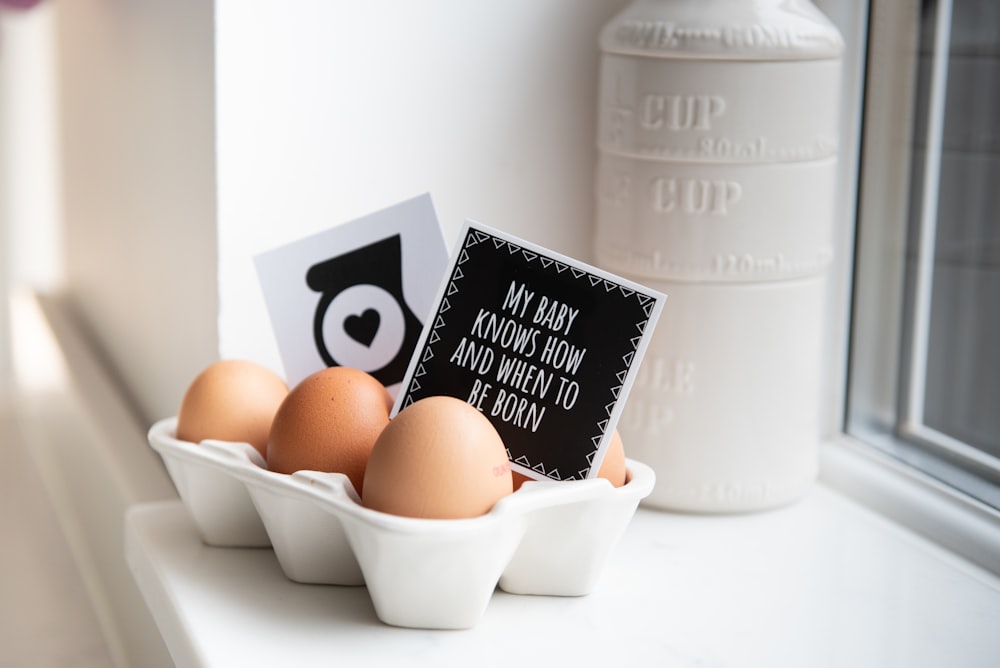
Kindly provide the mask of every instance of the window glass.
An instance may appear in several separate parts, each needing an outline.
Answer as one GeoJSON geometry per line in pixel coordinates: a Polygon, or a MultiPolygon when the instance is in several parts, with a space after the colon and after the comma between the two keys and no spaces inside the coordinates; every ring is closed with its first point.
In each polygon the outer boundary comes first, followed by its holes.
{"type": "MultiPolygon", "coordinates": [[[[1000,457],[1000,290],[1000,41],[1000,5],[993,0],[953,0],[943,105],[939,149],[927,154],[927,135],[933,130],[931,86],[934,66],[934,30],[938,27],[934,12],[925,12],[918,66],[920,87],[917,108],[915,172],[926,176],[929,158],[936,161],[937,183],[924,183],[920,190],[914,189],[910,222],[918,238],[923,216],[933,216],[933,264],[929,272],[925,379],[915,378],[911,382],[924,385],[922,423],[929,428],[1000,457]],[[924,189],[936,189],[936,198],[927,198],[924,189]],[[930,212],[924,210],[928,204],[937,204],[930,212]]],[[[912,257],[914,275],[919,269],[919,254],[912,257]]],[[[914,308],[915,317],[924,317],[919,308],[914,308]]],[[[915,361],[913,370],[920,371],[920,363],[915,361]]]]}
{"type": "MultiPolygon", "coordinates": [[[[911,70],[914,77],[908,150],[896,154],[908,160],[908,183],[904,219],[895,245],[883,235],[882,267],[871,257],[858,271],[857,292],[885,290],[893,267],[901,268],[899,306],[873,320],[860,308],[852,336],[855,346],[872,348],[868,339],[894,337],[898,340],[896,360],[878,363],[879,373],[897,376],[882,383],[894,397],[879,407],[872,374],[855,367],[848,407],[848,431],[995,507],[1000,507],[1000,302],[1000,4],[992,0],[939,0],[924,2],[915,17],[911,70]],[[897,264],[889,255],[895,251],[902,255],[897,264]]],[[[892,222],[866,217],[863,210],[858,223],[864,228],[892,222]]],[[[906,62],[895,55],[896,71],[905,71],[906,62]]],[[[870,90],[872,105],[885,99],[870,90]]],[[[862,350],[854,360],[867,358],[862,350]]]]}

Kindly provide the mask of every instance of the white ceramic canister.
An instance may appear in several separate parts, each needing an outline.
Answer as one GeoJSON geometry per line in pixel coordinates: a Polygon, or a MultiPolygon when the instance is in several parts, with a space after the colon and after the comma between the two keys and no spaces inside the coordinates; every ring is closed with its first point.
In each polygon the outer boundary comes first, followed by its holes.
{"type": "Polygon", "coordinates": [[[825,277],[833,255],[841,54],[844,44],[836,28],[808,0],[636,0],[602,28],[594,258],[599,265],[664,291],[669,297],[619,426],[629,455],[654,467],[658,483],[645,504],[670,509],[709,512],[747,511],[777,506],[799,497],[816,475],[819,436],[820,368],[825,277]]]}

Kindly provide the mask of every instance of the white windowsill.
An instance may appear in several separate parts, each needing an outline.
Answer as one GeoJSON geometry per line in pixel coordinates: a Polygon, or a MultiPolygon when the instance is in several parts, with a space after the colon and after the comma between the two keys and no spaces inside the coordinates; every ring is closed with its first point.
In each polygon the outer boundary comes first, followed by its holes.
{"type": "Polygon", "coordinates": [[[905,464],[846,435],[821,448],[821,479],[832,488],[877,512],[995,574],[1000,574],[1000,512],[973,499],[905,464]]]}
{"type": "Polygon", "coordinates": [[[783,666],[993,666],[1000,655],[1000,579],[820,484],[805,499],[784,509],[752,515],[705,517],[640,510],[614,552],[596,592],[581,598],[525,597],[496,592],[478,626],[468,631],[426,631],[394,628],[379,623],[364,588],[295,584],[285,579],[271,550],[204,547],[179,501],[133,506],[126,520],[126,559],[178,666],[187,667],[355,664],[359,665],[488,665],[577,663],[581,665],[783,666]]]}

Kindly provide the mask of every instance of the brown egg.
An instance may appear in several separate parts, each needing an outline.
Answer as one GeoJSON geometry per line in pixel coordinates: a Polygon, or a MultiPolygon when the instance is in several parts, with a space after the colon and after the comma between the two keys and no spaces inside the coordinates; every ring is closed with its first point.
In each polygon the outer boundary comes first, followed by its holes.
{"type": "Polygon", "coordinates": [[[478,410],[460,399],[443,396],[433,396],[418,401],[401,410],[379,437],[369,459],[362,499],[365,506],[383,512],[409,517],[447,519],[476,517],[489,512],[498,500],[512,493],[512,479],[505,446],[491,422],[478,410]]]}
{"type": "Polygon", "coordinates": [[[613,434],[598,472],[598,477],[608,479],[614,487],[622,487],[626,482],[627,473],[624,448],[623,443],[618,431],[616,429],[613,434]]]}
{"type": "MultiPolygon", "coordinates": [[[[617,430],[613,434],[598,472],[597,477],[609,480],[615,488],[626,484],[626,467],[623,443],[617,430]]],[[[522,484],[532,479],[516,471],[512,471],[514,490],[519,489],[522,484]]]]}
{"type": "Polygon", "coordinates": [[[177,417],[177,439],[197,443],[206,439],[250,443],[264,456],[272,420],[280,404],[288,393],[288,386],[276,373],[261,365],[246,360],[223,360],[210,365],[197,376],[188,388],[182,400],[177,417]]]}
{"type": "Polygon", "coordinates": [[[389,421],[392,399],[385,387],[368,373],[347,367],[330,367],[310,375],[293,388],[279,408],[272,425],[266,456],[269,470],[289,474],[299,470],[308,470],[343,473],[349,477],[357,492],[361,493],[369,454],[377,438],[389,421]]]}

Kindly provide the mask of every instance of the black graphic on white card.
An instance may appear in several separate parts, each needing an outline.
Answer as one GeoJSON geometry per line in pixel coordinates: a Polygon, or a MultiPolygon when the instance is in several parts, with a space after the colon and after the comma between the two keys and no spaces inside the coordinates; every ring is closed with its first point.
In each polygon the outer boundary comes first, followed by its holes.
{"type": "Polygon", "coordinates": [[[395,235],[314,265],[307,271],[306,282],[311,289],[321,293],[314,317],[313,334],[317,350],[327,365],[353,367],[370,373],[385,386],[402,381],[412,352],[419,338],[421,324],[405,301],[402,288],[401,249],[400,236],[395,235]]]}
{"type": "Polygon", "coordinates": [[[397,405],[401,409],[423,397],[444,394],[467,400],[491,420],[503,439],[514,468],[533,477],[563,480],[589,478],[598,467],[664,299],[662,294],[498,232],[469,225],[462,238],[439,303],[427,325],[397,405]]]}

